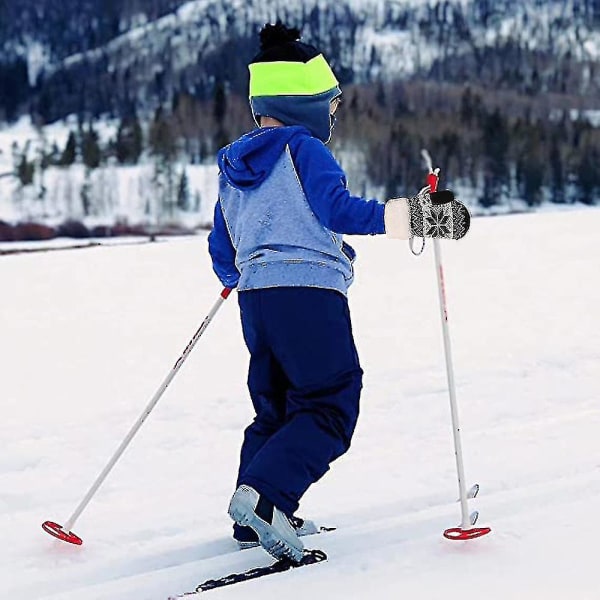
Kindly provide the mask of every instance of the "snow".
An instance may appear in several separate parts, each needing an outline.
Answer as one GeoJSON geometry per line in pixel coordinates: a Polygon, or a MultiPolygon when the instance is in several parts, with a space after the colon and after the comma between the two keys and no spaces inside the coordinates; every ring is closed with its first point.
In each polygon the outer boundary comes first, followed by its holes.
{"type": "MultiPolygon", "coordinates": [[[[440,533],[460,521],[460,514],[431,243],[421,258],[412,257],[405,244],[379,238],[350,238],[359,254],[350,302],[357,345],[366,374],[361,416],[352,448],[304,498],[300,514],[339,529],[306,542],[329,553],[329,562],[211,592],[211,598],[372,598],[459,599],[476,594],[487,599],[529,598],[591,600],[599,597],[596,565],[600,491],[599,426],[600,298],[598,240],[599,209],[474,219],[471,232],[463,241],[442,243],[467,482],[481,484],[480,496],[469,504],[480,511],[480,524],[493,527],[492,535],[467,543],[446,541],[440,533]]],[[[39,526],[47,519],[65,522],[143,410],[222,290],[211,272],[204,233],[194,237],[134,246],[117,246],[0,257],[2,401],[0,475],[1,597],[37,600],[160,600],[191,589],[203,580],[269,562],[260,549],[238,552],[229,537],[230,525],[226,510],[234,481],[240,439],[252,412],[245,387],[247,356],[241,336],[235,294],[226,301],[171,385],[105,483],[72,529],[84,539],[83,547],[70,546],[46,535],[39,526]]]]}
{"type": "MultiPolygon", "coordinates": [[[[199,165],[186,164],[182,161],[174,164],[174,185],[178,183],[184,169],[188,179],[189,199],[194,209],[170,217],[158,208],[159,198],[156,192],[155,165],[146,155],[136,166],[119,166],[112,162],[92,171],[87,178],[85,168],[80,162],[68,167],[49,167],[44,172],[43,187],[47,190],[44,199],[40,200],[40,169],[37,169],[34,184],[23,190],[15,177],[0,177],[0,220],[15,222],[31,220],[56,225],[73,218],[80,220],[88,227],[114,224],[117,220],[133,224],[175,221],[187,227],[203,226],[211,222],[213,203],[217,196],[217,164],[199,165]],[[90,208],[88,216],[84,216],[82,191],[87,184],[90,208]]],[[[19,158],[25,151],[29,161],[38,161],[43,148],[47,153],[55,143],[60,153],[64,149],[70,132],[77,132],[77,117],[72,115],[66,119],[46,126],[41,131],[35,128],[29,117],[23,117],[11,126],[0,127],[0,175],[14,171],[13,145],[15,144],[19,158]]],[[[117,120],[103,119],[93,124],[101,145],[105,147],[116,135],[118,124],[117,120]]]]}
{"type": "MultiPolygon", "coordinates": [[[[8,125],[0,123],[0,172],[13,171],[12,145],[16,144],[20,152],[28,146],[28,157],[33,159],[42,142],[40,131],[33,125],[30,116],[22,116],[16,123],[8,125]]],[[[66,119],[43,127],[43,138],[49,148],[54,142],[62,152],[70,131],[77,131],[77,118],[73,115],[66,119]]],[[[104,125],[99,132],[104,130],[104,125]]]]}
{"type": "Polygon", "coordinates": [[[38,42],[31,39],[27,45],[27,63],[29,84],[32,88],[36,86],[38,77],[43,70],[45,65],[50,61],[50,49],[38,42]]]}

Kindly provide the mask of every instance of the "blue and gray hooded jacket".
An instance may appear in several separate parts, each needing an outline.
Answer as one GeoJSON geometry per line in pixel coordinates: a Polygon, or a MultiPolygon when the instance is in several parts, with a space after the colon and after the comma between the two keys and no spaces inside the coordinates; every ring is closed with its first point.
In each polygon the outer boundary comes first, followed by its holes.
{"type": "Polygon", "coordinates": [[[349,195],[344,172],[326,146],[303,126],[258,128],[246,134],[219,152],[219,195],[214,214],[214,227],[208,238],[209,248],[214,270],[223,285],[241,290],[289,286],[317,287],[337,290],[345,295],[353,279],[354,250],[342,240],[342,234],[384,234],[384,204],[349,195]]]}

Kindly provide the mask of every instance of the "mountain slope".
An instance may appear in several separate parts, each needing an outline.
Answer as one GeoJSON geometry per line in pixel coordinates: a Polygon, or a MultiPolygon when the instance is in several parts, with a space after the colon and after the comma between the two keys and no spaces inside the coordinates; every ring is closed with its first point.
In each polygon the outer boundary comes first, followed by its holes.
{"type": "Polygon", "coordinates": [[[245,93],[247,63],[256,50],[256,34],[261,25],[277,18],[301,25],[306,39],[321,47],[330,59],[342,82],[365,82],[380,78],[426,77],[439,81],[478,81],[486,85],[534,93],[552,91],[595,97],[600,90],[600,0],[527,0],[516,5],[508,0],[428,0],[345,0],[338,2],[274,0],[268,4],[260,1],[196,0],[184,3],[164,0],[158,3],[138,3],[147,13],[119,9],[117,3],[91,3],[80,19],[73,19],[74,10],[43,21],[8,15],[20,24],[13,30],[0,30],[0,47],[4,49],[0,78],[12,77],[14,91],[5,98],[4,106],[10,105],[13,112],[27,103],[48,122],[74,112],[95,115],[109,111],[121,113],[134,106],[148,108],[171,99],[181,90],[205,98],[212,95],[216,80],[225,80],[233,91],[245,93]],[[66,36],[56,35],[62,22],[68,23],[66,36]],[[97,24],[90,31],[89,22],[97,24]]]}

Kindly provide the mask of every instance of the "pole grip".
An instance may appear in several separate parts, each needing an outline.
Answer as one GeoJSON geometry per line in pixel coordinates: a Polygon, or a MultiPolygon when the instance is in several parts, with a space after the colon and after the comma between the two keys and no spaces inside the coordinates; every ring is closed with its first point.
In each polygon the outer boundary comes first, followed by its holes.
{"type": "Polygon", "coordinates": [[[427,176],[427,185],[428,183],[430,189],[430,193],[436,192],[437,190],[439,179],[439,169],[436,169],[436,171],[430,172],[427,176]]]}

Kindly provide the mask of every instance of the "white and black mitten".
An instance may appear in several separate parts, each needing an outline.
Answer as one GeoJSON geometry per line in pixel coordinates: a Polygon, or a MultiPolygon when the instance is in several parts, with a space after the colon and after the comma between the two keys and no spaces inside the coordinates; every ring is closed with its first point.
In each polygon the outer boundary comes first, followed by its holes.
{"type": "Polygon", "coordinates": [[[387,201],[385,207],[385,220],[386,234],[390,237],[398,239],[407,239],[414,237],[445,239],[460,239],[466,235],[470,226],[470,215],[465,205],[455,199],[453,192],[446,190],[429,193],[427,186],[421,190],[417,196],[410,198],[396,198],[387,201]]]}

